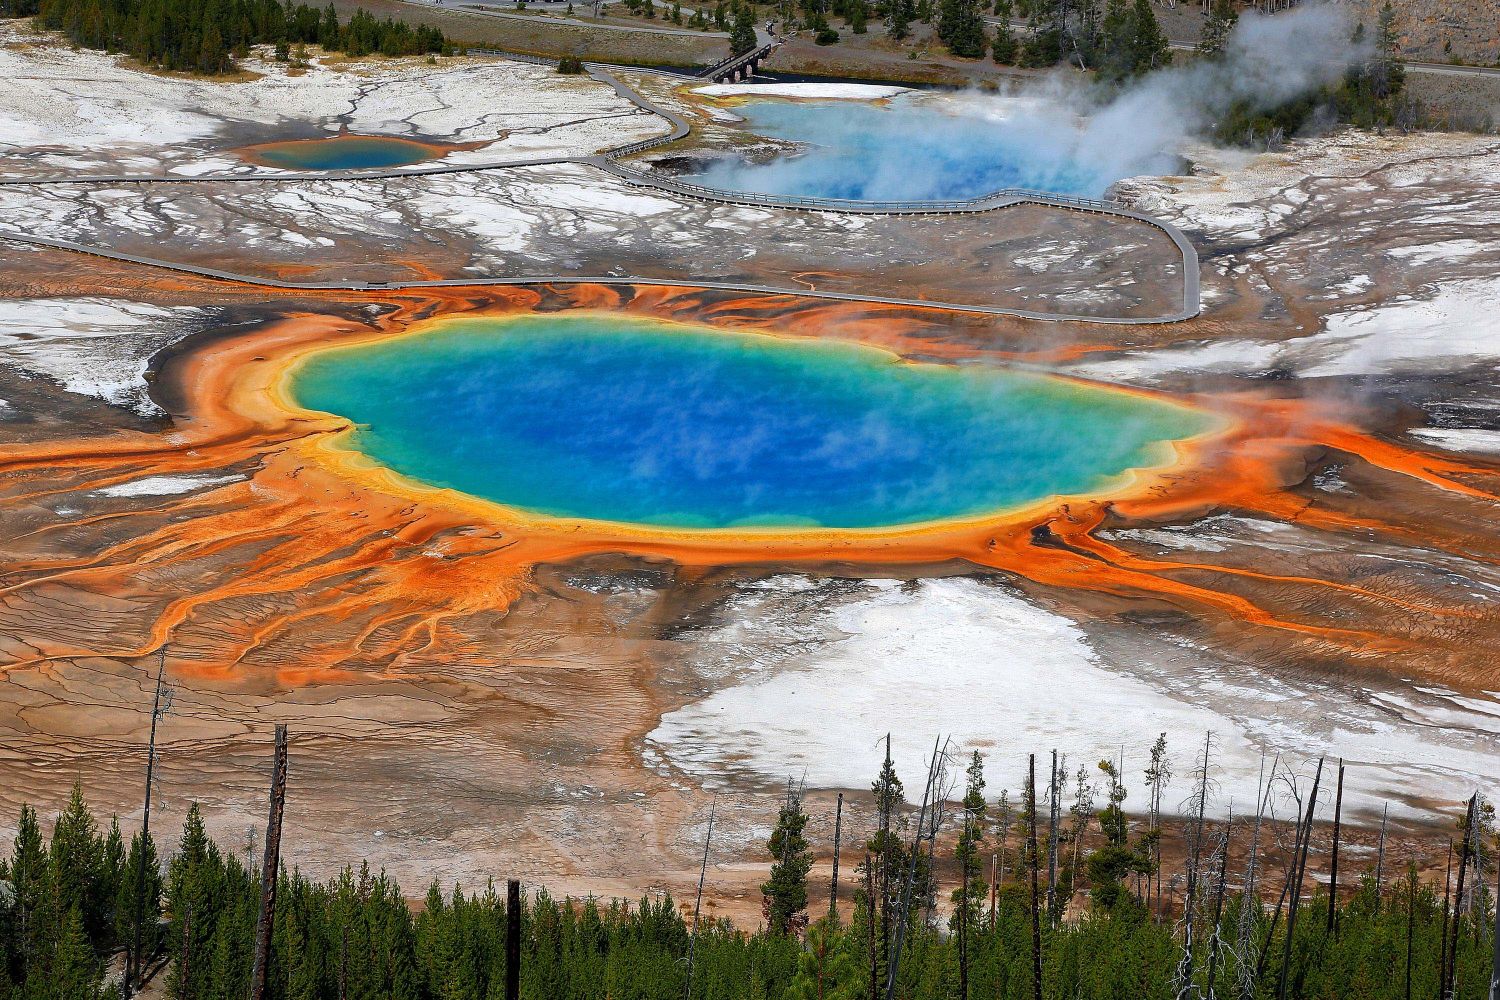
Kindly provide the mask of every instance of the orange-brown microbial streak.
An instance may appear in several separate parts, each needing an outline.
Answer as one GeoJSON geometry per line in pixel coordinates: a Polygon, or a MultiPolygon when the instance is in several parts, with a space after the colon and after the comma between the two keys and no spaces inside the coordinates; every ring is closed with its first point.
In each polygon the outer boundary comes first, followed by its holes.
{"type": "Polygon", "coordinates": [[[1092,536],[1105,517],[1105,504],[1093,504],[1082,514],[1070,504],[1069,513],[1034,527],[1025,538],[1012,534],[996,539],[984,556],[971,559],[978,564],[1016,574],[1038,583],[1067,590],[1084,590],[1124,597],[1155,597],[1195,610],[1217,612],[1230,619],[1335,643],[1347,651],[1367,653],[1398,651],[1405,645],[1388,637],[1367,631],[1323,626],[1276,616],[1243,597],[1185,583],[1159,574],[1170,566],[1135,558],[1117,548],[1101,542],[1092,536]],[[1044,539],[1038,544],[1038,530],[1044,539]]]}
{"type": "Polygon", "coordinates": [[[1246,596],[1178,577],[1316,588],[1421,614],[1456,613],[1350,583],[1140,555],[1101,538],[1101,528],[1186,520],[1218,511],[1253,511],[1334,530],[1403,533],[1403,527],[1318,508],[1288,491],[1306,477],[1309,452],[1343,451],[1453,497],[1495,501],[1472,483],[1496,471],[1404,449],[1355,430],[1316,403],[1239,394],[1178,400],[1222,415],[1219,432],[1178,445],[1175,465],[1139,473],[1096,496],[1060,498],[989,517],[887,530],[689,531],[549,519],[407,482],[333,445],[348,423],[289,408],[276,390],[296,357],[333,344],[399,335],[423,320],[456,315],[608,310],[800,337],[833,337],[873,344],[904,356],[1005,358],[945,334],[941,310],[732,293],[690,287],[559,284],[488,289],[452,288],[377,294],[321,293],[304,297],[361,318],[309,312],[290,314],[255,331],[193,345],[173,357],[161,374],[182,396],[179,419],[168,433],[131,433],[15,447],[0,462],[7,498],[12,504],[89,491],[148,475],[182,475],[232,467],[247,478],[181,495],[129,501],[129,510],[86,511],[9,537],[0,592],[0,627],[25,639],[0,648],[0,670],[89,655],[137,660],[171,643],[173,670],[223,682],[253,676],[290,686],[371,673],[398,674],[444,660],[485,660],[484,623],[504,614],[529,587],[531,568],[608,552],[664,559],[685,567],[866,565],[875,568],[966,562],[1063,590],[1163,600],[1207,616],[1290,634],[1361,656],[1396,651],[1405,642],[1376,632],[1273,613],[1246,596]],[[68,609],[91,596],[127,602],[149,620],[127,629],[91,627],[68,609]],[[354,308],[372,302],[389,308],[374,319],[354,308]]]}
{"type": "Polygon", "coordinates": [[[1500,501],[1500,493],[1485,490],[1465,484],[1459,477],[1500,478],[1500,468],[1455,460],[1425,452],[1404,448],[1363,433],[1353,428],[1337,424],[1323,426],[1320,435],[1330,446],[1357,456],[1372,465],[1416,479],[1450,493],[1455,493],[1493,504],[1500,501]]]}

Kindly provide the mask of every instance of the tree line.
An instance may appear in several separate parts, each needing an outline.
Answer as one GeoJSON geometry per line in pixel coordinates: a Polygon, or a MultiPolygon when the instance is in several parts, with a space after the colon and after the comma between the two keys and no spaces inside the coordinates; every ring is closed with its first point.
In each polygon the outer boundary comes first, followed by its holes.
{"type": "Polygon", "coordinates": [[[166,70],[216,74],[233,72],[254,45],[274,45],[278,60],[287,61],[291,46],[311,44],[356,57],[378,54],[392,56],[455,52],[457,47],[436,28],[411,25],[393,18],[378,19],[361,8],[342,22],[331,3],[322,9],[280,0],[0,0],[0,12],[7,16],[36,16],[42,26],[60,32],[80,47],[127,54],[145,65],[166,70]]]}
{"type": "MultiPolygon", "coordinates": [[[[1344,771],[1321,763],[1311,780],[1275,762],[1259,793],[1258,809],[1231,822],[1211,820],[1204,807],[1212,784],[1211,741],[1194,760],[1177,861],[1163,861],[1164,792],[1173,768],[1161,738],[1144,772],[1148,797],[1143,816],[1127,814],[1123,759],[1070,770],[1066,758],[1031,759],[1020,795],[987,796],[984,758],[934,751],[920,796],[908,795],[888,752],[871,787],[872,828],[839,838],[853,877],[816,887],[804,794],[789,783],[767,843],[762,925],[751,931],[679,906],[668,894],[635,902],[558,899],[539,888],[520,897],[519,995],[537,1000],[692,1000],[936,1000],[1069,998],[1439,1000],[1487,995],[1495,959],[1494,811],[1476,794],[1457,823],[1447,878],[1439,887],[1387,861],[1383,826],[1377,854],[1354,877],[1338,875],[1344,771]],[[1322,853],[1332,808],[1330,891],[1307,873],[1316,824],[1322,853]]],[[[139,940],[140,965],[175,1000],[244,1000],[250,980],[261,882],[249,845],[241,852],[214,842],[194,804],[164,866],[150,836],[125,839],[115,820],[103,831],[77,786],[46,837],[36,811],[23,806],[10,856],[0,859],[0,1000],[95,1000],[120,994],[122,983],[105,965],[139,940]]],[[[490,882],[470,891],[433,883],[416,907],[387,875],[351,865],[325,883],[282,869],[270,937],[267,997],[273,1000],[501,1000],[507,971],[507,903],[490,882]]]]}
{"type": "MultiPolygon", "coordinates": [[[[899,42],[912,37],[916,24],[932,24],[935,37],[954,55],[975,60],[989,56],[997,63],[1032,69],[1066,65],[1090,72],[1106,87],[1117,86],[1173,63],[1172,47],[1156,16],[1153,0],[775,0],[771,7],[786,30],[811,29],[820,42],[831,43],[840,39],[829,19],[839,17],[856,34],[865,34],[869,20],[883,21],[887,36],[899,42]]],[[[1322,115],[1366,129],[1386,127],[1409,129],[1420,123],[1420,109],[1404,90],[1393,4],[1385,0],[1371,33],[1363,23],[1357,27],[1353,47],[1371,52],[1336,85],[1264,110],[1247,99],[1236,104],[1214,124],[1214,138],[1230,144],[1272,149],[1322,115]]],[[[1211,61],[1224,60],[1226,43],[1239,17],[1237,0],[1207,0],[1202,6],[1203,23],[1195,57],[1211,61]]]]}

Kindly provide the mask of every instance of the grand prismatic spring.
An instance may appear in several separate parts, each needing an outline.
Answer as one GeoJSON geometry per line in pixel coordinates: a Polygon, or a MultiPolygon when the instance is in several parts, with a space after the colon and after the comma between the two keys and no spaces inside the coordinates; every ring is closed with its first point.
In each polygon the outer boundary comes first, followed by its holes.
{"type": "Polygon", "coordinates": [[[311,356],[296,373],[290,392],[299,404],[353,419],[352,446],[406,475],[524,510],[561,517],[687,528],[784,527],[872,528],[995,514],[1059,495],[1090,492],[1133,469],[1173,463],[1169,441],[1207,431],[1210,420],[1186,408],[1143,397],[991,368],[909,364],[884,352],[837,341],[799,340],[602,316],[441,322],[429,332],[311,356]]]}
{"type": "MultiPolygon", "coordinates": [[[[1277,817],[1293,814],[1321,757],[1347,764],[1342,827],[1363,865],[1388,814],[1389,855],[1439,880],[1454,809],[1500,774],[1500,444],[1498,142],[1488,134],[1334,126],[1267,152],[1212,133],[1227,111],[1203,97],[1244,78],[1300,94],[1340,84],[1349,25],[1301,10],[1247,21],[1218,63],[1188,59],[1110,90],[947,59],[998,92],[722,82],[589,61],[583,74],[494,55],[352,56],[251,45],[235,78],[145,73],[123,58],[0,21],[0,301],[0,835],[25,800],[53,815],[77,779],[95,806],[135,829],[157,670],[176,697],[157,725],[158,818],[176,827],[193,801],[224,844],[265,823],[267,738],[278,721],[293,731],[285,858],[322,878],[326,859],[369,858],[412,888],[510,871],[560,892],[694,897],[709,811],[716,810],[705,899],[748,927],[760,920],[766,833],[792,780],[809,815],[817,881],[831,876],[832,815],[842,792],[845,880],[873,827],[870,785],[889,745],[914,810],[935,738],[985,756],[991,801],[1056,747],[1069,773],[1123,757],[1126,812],[1146,809],[1143,767],[1163,734],[1176,769],[1161,801],[1175,815],[1210,732],[1209,823],[1244,820],[1275,761],[1277,817]],[[970,199],[1015,186],[1036,193],[974,207],[810,205],[743,193],[887,201],[970,199]]],[[[660,44],[724,46],[722,37],[671,27],[660,44]]],[[[791,38],[769,60],[822,57],[812,40],[791,38]]],[[[531,25],[532,14],[475,20],[531,25]]]]}

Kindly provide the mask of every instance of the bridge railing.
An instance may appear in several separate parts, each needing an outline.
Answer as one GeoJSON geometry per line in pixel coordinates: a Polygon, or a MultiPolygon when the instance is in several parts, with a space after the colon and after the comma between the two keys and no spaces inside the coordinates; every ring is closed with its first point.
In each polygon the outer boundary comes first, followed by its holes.
{"type": "Polygon", "coordinates": [[[698,76],[706,79],[715,80],[721,76],[734,71],[746,64],[766,57],[775,46],[768,43],[750,51],[736,55],[732,55],[724,60],[700,72],[698,76]]]}

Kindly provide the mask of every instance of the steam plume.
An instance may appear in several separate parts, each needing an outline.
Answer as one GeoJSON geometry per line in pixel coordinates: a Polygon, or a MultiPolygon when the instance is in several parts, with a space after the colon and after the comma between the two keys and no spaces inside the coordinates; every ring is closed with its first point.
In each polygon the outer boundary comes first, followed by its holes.
{"type": "Polygon", "coordinates": [[[1337,81],[1365,52],[1351,42],[1352,25],[1343,7],[1315,3],[1273,16],[1245,13],[1228,39],[1222,60],[1197,60],[1151,73],[1107,98],[1073,74],[1059,73],[1000,97],[973,92],[963,95],[952,115],[937,116],[902,101],[884,110],[854,104],[838,115],[785,104],[750,109],[773,134],[806,138],[817,144],[805,154],[764,164],[718,163],[705,172],[705,181],[716,186],[773,193],[886,200],[912,200],[974,197],[1007,186],[1097,195],[1115,181],[1128,176],[1174,172],[1184,141],[1204,134],[1228,109],[1242,102],[1263,111],[1337,81]]]}

